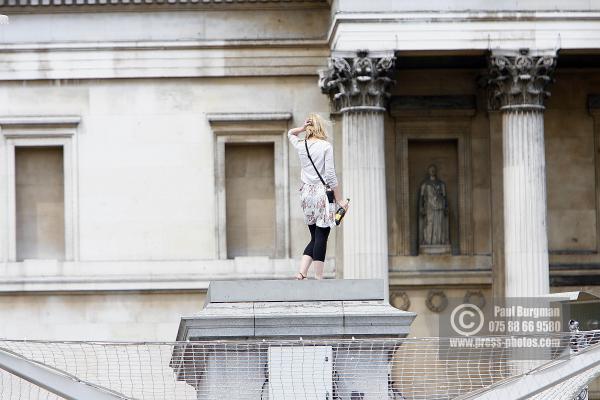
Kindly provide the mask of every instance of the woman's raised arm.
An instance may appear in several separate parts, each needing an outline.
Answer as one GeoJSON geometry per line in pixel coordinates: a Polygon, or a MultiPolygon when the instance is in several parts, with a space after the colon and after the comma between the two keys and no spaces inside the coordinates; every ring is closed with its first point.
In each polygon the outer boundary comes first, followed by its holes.
{"type": "Polygon", "coordinates": [[[299,140],[298,136],[300,133],[305,131],[307,126],[311,124],[308,122],[310,121],[306,120],[303,125],[302,127],[291,128],[288,132],[288,138],[291,143],[295,146],[298,144],[299,140]]]}

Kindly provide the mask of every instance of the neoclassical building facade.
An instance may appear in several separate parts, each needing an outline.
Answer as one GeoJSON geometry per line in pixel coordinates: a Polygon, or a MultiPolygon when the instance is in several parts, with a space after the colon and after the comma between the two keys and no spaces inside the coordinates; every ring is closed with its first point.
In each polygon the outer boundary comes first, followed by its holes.
{"type": "Polygon", "coordinates": [[[315,110],[330,119],[338,176],[353,206],[342,226],[331,236],[326,269],[328,278],[384,278],[392,304],[418,313],[412,336],[437,336],[437,316],[449,297],[484,303],[505,296],[517,297],[580,289],[598,293],[600,282],[600,68],[600,6],[591,1],[535,0],[497,2],[432,0],[427,2],[335,0],[189,1],[0,0],[0,13],[8,15],[11,23],[0,26],[0,288],[0,316],[11,323],[0,326],[0,336],[14,338],[173,340],[180,317],[199,311],[208,282],[217,279],[291,279],[309,236],[299,208],[299,161],[287,142],[286,132],[315,110]],[[432,166],[442,191],[438,222],[429,222],[420,190],[432,166]],[[424,224],[445,224],[448,239],[440,245],[422,240],[424,224]]]}

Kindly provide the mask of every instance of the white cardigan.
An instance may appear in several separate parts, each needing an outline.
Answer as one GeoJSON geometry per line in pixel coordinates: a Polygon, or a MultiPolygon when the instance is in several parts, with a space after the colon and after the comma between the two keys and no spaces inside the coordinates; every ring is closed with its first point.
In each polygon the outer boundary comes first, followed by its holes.
{"type": "MultiPolygon", "coordinates": [[[[308,148],[312,159],[316,167],[324,180],[332,189],[337,187],[338,183],[335,171],[333,151],[332,145],[328,142],[324,140],[317,139],[308,141],[308,148]]],[[[310,161],[307,154],[304,140],[300,140],[297,136],[288,132],[288,137],[290,142],[298,152],[301,164],[301,179],[304,184],[317,184],[321,182],[310,161]]]]}

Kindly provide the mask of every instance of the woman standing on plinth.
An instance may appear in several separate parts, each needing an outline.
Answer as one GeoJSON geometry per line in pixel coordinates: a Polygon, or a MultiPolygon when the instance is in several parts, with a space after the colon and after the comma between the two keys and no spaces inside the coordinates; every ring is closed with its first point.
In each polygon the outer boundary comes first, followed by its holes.
{"type": "Polygon", "coordinates": [[[335,202],[347,210],[348,202],[344,200],[336,177],[332,144],[326,141],[327,137],[324,119],[317,114],[312,113],[307,118],[302,127],[295,128],[288,130],[288,138],[298,153],[301,166],[301,205],[305,221],[310,231],[311,239],[304,251],[300,266],[300,270],[296,276],[298,280],[306,279],[309,267],[314,265],[316,279],[322,279],[327,242],[331,227],[335,226],[334,214],[336,209],[335,202]],[[297,136],[305,131],[305,139],[301,140],[297,136]]]}

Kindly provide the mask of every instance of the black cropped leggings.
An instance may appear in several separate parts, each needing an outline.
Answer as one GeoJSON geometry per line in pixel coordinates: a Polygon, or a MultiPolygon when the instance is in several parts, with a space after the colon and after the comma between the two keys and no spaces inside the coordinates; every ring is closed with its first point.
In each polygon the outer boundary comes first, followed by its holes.
{"type": "Polygon", "coordinates": [[[329,227],[325,228],[319,227],[314,224],[312,225],[308,225],[309,230],[311,235],[311,239],[309,243],[306,247],[303,254],[311,257],[315,261],[324,261],[326,252],[327,242],[330,231],[329,227]]]}

